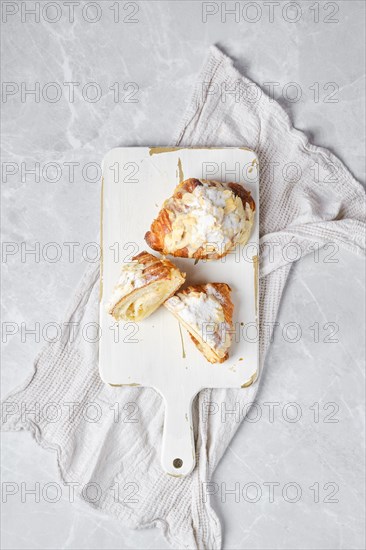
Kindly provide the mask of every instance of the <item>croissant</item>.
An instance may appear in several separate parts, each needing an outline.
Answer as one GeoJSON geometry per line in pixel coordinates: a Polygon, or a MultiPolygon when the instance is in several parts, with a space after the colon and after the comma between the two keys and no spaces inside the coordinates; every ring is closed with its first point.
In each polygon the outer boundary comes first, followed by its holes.
{"type": "Polygon", "coordinates": [[[146,243],[153,249],[162,253],[178,257],[201,259],[218,259],[224,256],[237,244],[246,244],[249,238],[254,221],[255,203],[250,193],[240,185],[235,183],[224,184],[216,181],[202,180],[191,178],[182,182],[176,187],[172,196],[165,201],[162,208],[145,236],[146,243]]]}
{"type": "Polygon", "coordinates": [[[229,357],[228,351],[232,341],[233,323],[232,319],[234,307],[230,297],[231,288],[226,283],[207,283],[209,284],[191,286],[179,292],[167,300],[164,305],[179,321],[187,330],[195,345],[210,363],[222,363],[229,357]]]}
{"type": "Polygon", "coordinates": [[[168,260],[164,258],[160,259],[145,251],[132,258],[132,262],[127,263],[122,266],[118,282],[114,288],[110,299],[106,306],[108,312],[117,320],[136,321],[140,321],[153,313],[164,301],[175,293],[185,281],[185,274],[180,272],[178,268],[168,260]]]}

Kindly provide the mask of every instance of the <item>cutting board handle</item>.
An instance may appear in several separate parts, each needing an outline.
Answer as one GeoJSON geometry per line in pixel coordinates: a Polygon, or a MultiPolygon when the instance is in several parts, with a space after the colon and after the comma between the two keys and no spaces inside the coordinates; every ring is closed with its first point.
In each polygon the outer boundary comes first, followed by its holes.
{"type": "Polygon", "coordinates": [[[161,460],[163,468],[167,473],[173,476],[180,477],[188,475],[193,469],[195,465],[195,449],[192,419],[192,408],[193,396],[188,397],[181,392],[172,391],[168,393],[164,392],[165,410],[165,417],[162,442],[162,453],[161,460]]]}

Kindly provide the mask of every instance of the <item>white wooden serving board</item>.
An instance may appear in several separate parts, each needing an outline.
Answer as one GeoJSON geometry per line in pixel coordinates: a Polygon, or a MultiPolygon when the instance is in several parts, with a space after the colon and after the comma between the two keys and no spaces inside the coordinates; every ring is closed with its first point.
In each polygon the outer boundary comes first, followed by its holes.
{"type": "Polygon", "coordinates": [[[162,466],[169,475],[182,476],[189,474],[195,466],[195,455],[192,424],[192,400],[202,388],[245,388],[256,380],[258,368],[258,290],[259,168],[256,153],[244,148],[115,148],[105,156],[102,167],[103,177],[101,209],[101,240],[102,247],[100,313],[101,334],[99,360],[101,380],[111,385],[152,387],[161,394],[165,402],[165,419],[162,447],[162,466]],[[229,359],[222,364],[209,364],[197,349],[184,329],[166,308],[161,307],[151,316],[138,324],[127,322],[116,323],[106,312],[105,305],[118,278],[121,265],[143,250],[151,251],[143,239],[164,200],[172,194],[177,183],[190,177],[240,183],[250,190],[256,203],[256,218],[250,241],[245,247],[239,247],[223,259],[216,261],[200,261],[194,266],[194,260],[170,258],[187,276],[185,285],[212,282],[224,282],[230,284],[234,306],[234,321],[235,331],[229,359]]]}

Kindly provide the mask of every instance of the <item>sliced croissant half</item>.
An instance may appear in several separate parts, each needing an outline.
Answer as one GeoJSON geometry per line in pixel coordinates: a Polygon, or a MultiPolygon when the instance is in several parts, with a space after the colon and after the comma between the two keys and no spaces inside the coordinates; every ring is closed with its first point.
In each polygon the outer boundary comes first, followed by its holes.
{"type": "Polygon", "coordinates": [[[178,257],[201,259],[218,259],[224,256],[238,244],[246,244],[249,238],[254,221],[255,203],[250,193],[240,185],[235,183],[224,184],[217,181],[202,180],[191,178],[182,182],[176,187],[172,196],[165,201],[157,217],[153,222],[150,229],[145,236],[146,243],[153,249],[162,253],[178,257]]]}
{"type": "Polygon", "coordinates": [[[180,272],[178,268],[168,260],[164,258],[160,259],[145,251],[132,258],[132,262],[127,263],[122,266],[119,279],[113,290],[112,295],[107,305],[107,310],[117,321],[121,320],[132,321],[140,321],[153,313],[164,301],[175,293],[185,281],[185,274],[180,272]]]}
{"type": "Polygon", "coordinates": [[[231,288],[226,283],[207,283],[209,284],[191,286],[179,292],[167,300],[164,305],[179,321],[187,330],[196,346],[210,363],[223,363],[228,357],[228,351],[232,342],[233,320],[233,304],[230,297],[231,288]]]}

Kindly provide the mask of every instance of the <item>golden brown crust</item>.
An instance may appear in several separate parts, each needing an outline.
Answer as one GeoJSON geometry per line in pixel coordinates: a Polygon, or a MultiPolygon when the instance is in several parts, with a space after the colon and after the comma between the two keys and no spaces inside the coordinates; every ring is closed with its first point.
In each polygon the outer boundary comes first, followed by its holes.
{"type": "Polygon", "coordinates": [[[177,185],[174,191],[174,195],[178,198],[181,198],[183,194],[187,192],[192,193],[197,186],[202,185],[201,181],[195,178],[190,178],[186,180],[177,185]]]}
{"type": "Polygon", "coordinates": [[[177,269],[175,265],[166,258],[158,258],[151,254],[145,251],[143,251],[131,259],[145,266],[142,272],[147,284],[150,280],[155,279],[153,280],[168,278],[171,276],[172,271],[177,269]]]}
{"type": "MultiPolygon", "coordinates": [[[[193,333],[188,332],[191,339],[196,346],[201,352],[202,350],[201,343],[191,334],[193,333]]],[[[223,357],[219,358],[217,355],[217,359],[214,362],[216,363],[220,363],[220,364],[224,362],[228,359],[229,355],[227,351],[226,353],[223,357]]],[[[206,355],[205,355],[209,362],[213,363],[213,362],[210,358],[209,360],[206,355]]]]}
{"type": "Polygon", "coordinates": [[[170,232],[172,228],[170,220],[168,211],[164,208],[162,208],[157,217],[153,222],[151,226],[151,230],[145,234],[145,240],[152,249],[163,253],[165,236],[170,232]]]}
{"type": "MultiPolygon", "coordinates": [[[[152,222],[150,230],[145,235],[145,240],[151,248],[164,254],[164,244],[165,236],[171,232],[172,226],[168,210],[163,206],[159,213],[157,218],[152,222]]],[[[172,196],[177,199],[182,199],[183,193],[187,192],[191,193],[197,186],[202,184],[198,179],[190,178],[177,185],[172,196]]],[[[173,256],[187,258],[188,256],[188,250],[186,246],[184,248],[176,250],[173,256]]]]}
{"type": "MultiPolygon", "coordinates": [[[[151,301],[151,296],[153,296],[156,307],[173,295],[184,282],[185,278],[185,274],[180,272],[178,268],[166,258],[158,258],[148,252],[144,251],[132,258],[132,262],[123,266],[121,272],[120,278],[113,291],[113,294],[107,306],[107,311],[118,320],[120,319],[133,320],[128,315],[128,310],[125,314],[123,308],[126,303],[131,305],[137,298],[141,300],[141,295],[146,292],[146,299],[151,301]],[[164,282],[164,290],[156,288],[160,281],[164,282]],[[155,292],[155,297],[148,293],[155,292]]],[[[140,320],[145,317],[141,316],[141,318],[135,320],[140,320]]],[[[155,310],[152,306],[151,312],[155,310]]]]}
{"type": "MultiPolygon", "coordinates": [[[[233,324],[233,317],[234,305],[231,299],[231,289],[229,285],[225,283],[210,283],[215,289],[220,297],[220,301],[223,309],[225,321],[230,327],[232,330],[233,324]]],[[[190,288],[199,292],[203,292],[207,294],[206,285],[192,285],[190,288]]],[[[216,362],[221,363],[225,362],[229,356],[228,350],[222,358],[218,358],[216,362]]],[[[190,332],[190,336],[192,340],[199,349],[201,349],[200,343],[190,332]]]]}
{"type": "Polygon", "coordinates": [[[250,207],[253,212],[255,212],[255,202],[252,196],[251,195],[250,191],[246,190],[242,185],[235,183],[230,183],[226,184],[234,193],[234,194],[240,198],[243,204],[244,209],[246,208],[246,204],[249,204],[250,207]]]}
{"type": "MultiPolygon", "coordinates": [[[[156,219],[152,222],[150,230],[145,235],[145,240],[152,249],[164,254],[168,254],[177,257],[200,259],[219,259],[226,255],[229,250],[224,250],[220,252],[210,251],[209,246],[201,246],[191,254],[187,246],[173,250],[167,250],[165,247],[165,239],[172,231],[172,221],[176,213],[172,213],[168,207],[169,198],[164,203],[156,219]]],[[[197,186],[208,185],[213,187],[219,185],[218,182],[205,180],[201,181],[195,178],[190,178],[180,183],[175,189],[172,198],[175,202],[175,209],[179,211],[180,203],[182,196],[186,193],[192,193],[197,186]]],[[[239,184],[233,182],[225,184],[225,187],[231,190],[235,196],[240,198],[245,212],[248,204],[251,211],[255,213],[255,203],[251,193],[239,184]]]]}
{"type": "MultiPolygon", "coordinates": [[[[229,285],[225,283],[207,283],[209,284],[196,285],[192,285],[178,292],[177,297],[184,296],[188,296],[193,293],[203,293],[208,296],[210,294],[208,287],[213,287],[216,300],[220,302],[224,316],[226,327],[230,331],[227,335],[229,342],[228,346],[230,346],[231,340],[231,334],[233,327],[233,317],[234,305],[231,299],[231,289],[229,285]]],[[[197,338],[197,332],[193,335],[188,324],[184,323],[193,342],[199,350],[206,358],[210,363],[223,363],[230,356],[227,350],[224,355],[220,355],[215,347],[210,346],[211,353],[208,353],[206,347],[208,346],[207,342],[201,341],[197,338]]],[[[182,322],[179,313],[169,302],[165,302],[165,306],[182,322]]]]}
{"type": "MultiPolygon", "coordinates": [[[[191,339],[196,346],[200,351],[202,351],[202,347],[200,342],[193,336],[191,332],[188,332],[189,335],[191,339]]],[[[216,363],[220,363],[220,364],[224,362],[228,359],[229,355],[227,351],[226,354],[224,356],[220,358],[217,355],[217,359],[214,361],[216,363]]],[[[210,358],[209,360],[205,354],[206,360],[207,358],[209,362],[213,363],[213,361],[210,358]]]]}

